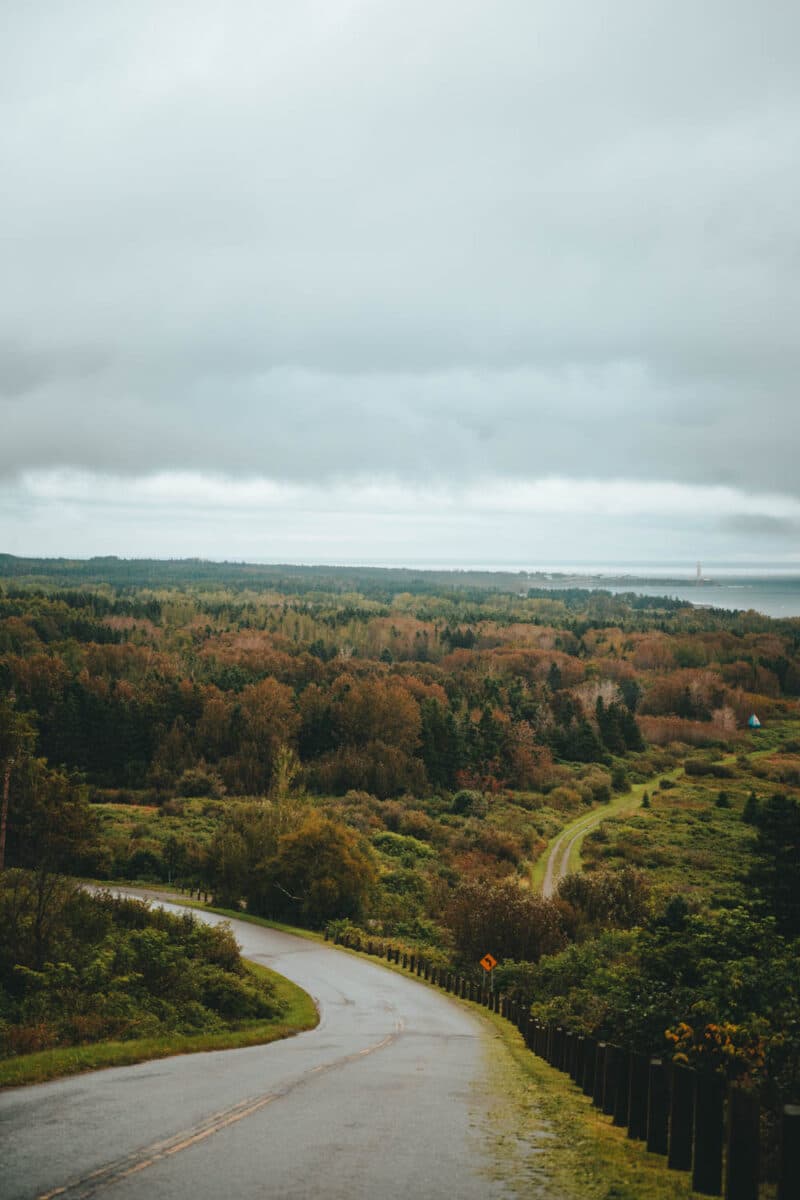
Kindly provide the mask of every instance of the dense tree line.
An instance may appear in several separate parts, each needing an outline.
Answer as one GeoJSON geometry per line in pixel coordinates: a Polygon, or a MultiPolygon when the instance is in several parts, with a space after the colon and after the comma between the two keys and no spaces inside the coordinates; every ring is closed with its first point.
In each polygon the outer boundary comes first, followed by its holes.
{"type": "Polygon", "coordinates": [[[698,612],[672,604],[637,606],[633,599],[582,592],[563,596],[457,589],[442,593],[336,593],[327,574],[258,572],[238,591],[209,564],[164,564],[159,579],[181,579],[181,591],[148,584],[153,564],[118,564],[102,582],[105,560],[92,564],[41,564],[29,588],[16,576],[0,594],[0,689],[37,723],[41,751],[49,761],[80,770],[98,787],[184,791],[200,778],[231,794],[254,795],[270,789],[277,747],[288,743],[298,751],[312,789],[342,794],[352,787],[387,796],[469,786],[537,789],[546,780],[552,760],[606,763],[641,749],[644,741],[703,744],[728,741],[755,706],[765,709],[800,694],[797,624],[698,612]],[[75,585],[63,589],[42,584],[48,574],[75,585]],[[302,578],[309,587],[288,592],[281,587],[302,578]]]}

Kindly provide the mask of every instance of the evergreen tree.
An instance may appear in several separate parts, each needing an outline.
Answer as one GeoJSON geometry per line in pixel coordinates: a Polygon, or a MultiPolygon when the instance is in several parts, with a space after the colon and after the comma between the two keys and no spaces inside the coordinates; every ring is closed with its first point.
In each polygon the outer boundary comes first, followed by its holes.
{"type": "Polygon", "coordinates": [[[754,850],[754,861],[749,874],[749,879],[766,911],[776,918],[779,930],[788,936],[800,936],[800,805],[796,800],[778,792],[763,803],[757,822],[758,833],[754,850]]]}
{"type": "Polygon", "coordinates": [[[742,814],[742,821],[747,824],[756,825],[758,822],[760,811],[760,803],[755,792],[751,791],[745,804],[742,814]]]}

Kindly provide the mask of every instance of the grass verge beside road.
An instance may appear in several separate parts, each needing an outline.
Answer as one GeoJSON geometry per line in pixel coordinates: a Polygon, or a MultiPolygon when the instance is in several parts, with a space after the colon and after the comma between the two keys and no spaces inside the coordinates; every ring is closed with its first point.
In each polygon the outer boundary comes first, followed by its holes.
{"type": "Polygon", "coordinates": [[[492,1027],[491,1081],[493,1094],[504,1100],[490,1109],[490,1132],[494,1140],[497,1177],[518,1184],[523,1180],[543,1200],[686,1200],[694,1195],[688,1173],[669,1171],[664,1157],[648,1153],[643,1143],[628,1139],[625,1130],[612,1126],[610,1117],[602,1115],[569,1079],[527,1050],[518,1031],[500,1016],[479,1010],[492,1027]]]}
{"type": "Polygon", "coordinates": [[[280,1016],[267,1021],[252,1022],[235,1029],[199,1035],[169,1035],[124,1041],[108,1041],[69,1047],[59,1047],[0,1061],[0,1087],[21,1086],[108,1067],[124,1066],[173,1055],[240,1048],[263,1044],[293,1036],[318,1024],[319,1016],[312,998],[294,983],[258,964],[246,962],[251,973],[272,981],[276,997],[286,1006],[280,1016]]]}

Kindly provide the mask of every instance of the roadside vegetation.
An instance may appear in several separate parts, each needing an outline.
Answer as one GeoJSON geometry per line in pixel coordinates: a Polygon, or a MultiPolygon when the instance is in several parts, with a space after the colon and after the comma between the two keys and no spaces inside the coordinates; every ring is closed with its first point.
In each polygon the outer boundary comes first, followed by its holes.
{"type": "Polygon", "coordinates": [[[316,1012],[309,996],[268,970],[243,962],[229,926],[208,927],[189,915],[174,916],[138,900],[88,894],[63,877],[52,880],[44,924],[37,929],[38,894],[35,879],[28,871],[4,871],[0,893],[0,977],[3,981],[0,1027],[0,1086],[32,1082],[102,1066],[121,1065],[170,1054],[251,1045],[287,1036],[316,1023],[316,1012]]]}

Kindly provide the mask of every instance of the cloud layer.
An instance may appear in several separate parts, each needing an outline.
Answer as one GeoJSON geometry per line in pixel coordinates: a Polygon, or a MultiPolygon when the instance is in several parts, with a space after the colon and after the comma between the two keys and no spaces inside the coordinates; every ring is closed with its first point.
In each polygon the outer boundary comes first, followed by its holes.
{"type": "MultiPolygon", "coordinates": [[[[588,505],[594,482],[629,481],[625,513],[644,503],[640,483],[728,488],[731,507],[703,526],[739,549],[794,535],[794,512],[772,511],[762,495],[800,496],[797,470],[800,279],[800,8],[791,0],[628,1],[460,1],[275,0],[274,4],[146,1],[56,7],[35,0],[8,15],[0,53],[1,249],[4,285],[0,292],[0,478],[5,479],[0,541],[19,540],[19,514],[34,502],[29,472],[80,471],[98,508],[108,503],[102,478],[183,473],[310,487],[325,510],[336,489],[364,479],[446,490],[455,503],[479,479],[486,494],[557,477],[588,505]]],[[[686,519],[662,489],[662,516],[686,519]]],[[[645,543],[618,524],[636,554],[645,543]]]]}

